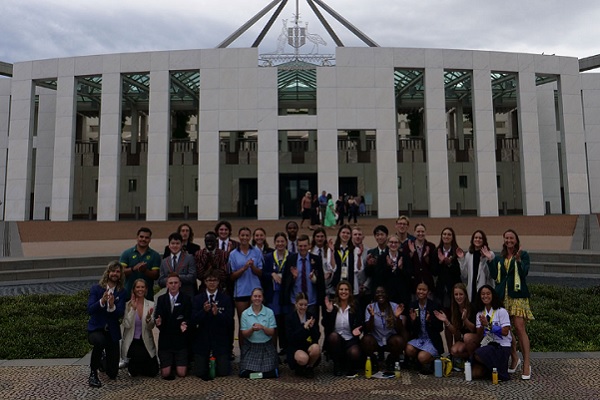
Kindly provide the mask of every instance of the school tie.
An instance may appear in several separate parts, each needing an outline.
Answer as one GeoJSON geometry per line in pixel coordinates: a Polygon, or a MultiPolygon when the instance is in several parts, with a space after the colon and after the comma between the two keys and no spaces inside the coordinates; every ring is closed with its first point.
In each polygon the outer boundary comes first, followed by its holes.
{"type": "Polygon", "coordinates": [[[176,299],[173,297],[171,297],[171,312],[173,312],[175,304],[176,299]]]}
{"type": "Polygon", "coordinates": [[[296,249],[294,241],[292,241],[291,244],[291,251],[292,253],[296,253],[296,249]]]}
{"type": "Polygon", "coordinates": [[[172,263],[173,267],[173,270],[175,270],[177,266],[177,256],[175,255],[173,255],[173,265],[172,263]]]}
{"type": "Polygon", "coordinates": [[[305,258],[302,258],[302,265],[301,284],[301,289],[306,295],[308,292],[307,275],[305,258]]]}
{"type": "Polygon", "coordinates": [[[213,304],[214,302],[214,296],[216,295],[212,294],[210,296],[210,304],[213,304]]]}
{"type": "Polygon", "coordinates": [[[318,254],[321,259],[322,257],[322,249],[319,248],[318,250],[318,254]]]}
{"type": "Polygon", "coordinates": [[[226,251],[226,241],[225,243],[223,240],[221,249],[224,251],[226,251]]]}

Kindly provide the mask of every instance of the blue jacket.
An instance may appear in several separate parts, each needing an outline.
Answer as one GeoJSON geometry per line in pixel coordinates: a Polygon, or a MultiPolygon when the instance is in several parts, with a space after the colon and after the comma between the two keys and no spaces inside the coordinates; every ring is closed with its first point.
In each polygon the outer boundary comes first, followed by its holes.
{"type": "Polygon", "coordinates": [[[97,284],[91,288],[88,300],[87,311],[90,316],[88,323],[88,332],[99,330],[107,330],[110,334],[113,341],[119,341],[121,337],[120,323],[119,320],[123,317],[125,308],[125,290],[115,291],[114,293],[116,309],[112,312],[107,312],[107,305],[101,307],[100,302],[106,289],[97,284]]]}

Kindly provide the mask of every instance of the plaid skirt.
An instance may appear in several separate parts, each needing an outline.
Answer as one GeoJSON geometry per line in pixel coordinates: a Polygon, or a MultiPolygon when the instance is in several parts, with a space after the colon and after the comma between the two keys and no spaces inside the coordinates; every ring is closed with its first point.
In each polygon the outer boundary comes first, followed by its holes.
{"type": "Polygon", "coordinates": [[[504,300],[504,307],[508,312],[510,316],[523,317],[525,321],[533,320],[534,318],[533,314],[530,307],[529,298],[513,298],[508,295],[508,289],[506,289],[504,300]]]}
{"type": "Polygon", "coordinates": [[[271,339],[270,341],[263,343],[253,343],[248,340],[245,340],[242,346],[241,352],[240,371],[247,370],[257,372],[266,372],[271,371],[277,368],[279,363],[279,357],[271,339]]]}

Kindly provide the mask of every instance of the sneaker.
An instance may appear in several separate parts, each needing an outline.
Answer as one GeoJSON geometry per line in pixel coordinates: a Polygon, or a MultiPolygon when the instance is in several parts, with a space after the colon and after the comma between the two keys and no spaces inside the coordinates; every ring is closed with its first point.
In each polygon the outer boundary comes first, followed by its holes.
{"type": "Polygon", "coordinates": [[[358,373],[352,370],[346,373],[346,378],[356,378],[358,377],[358,373]]]}
{"type": "Polygon", "coordinates": [[[128,360],[126,359],[121,359],[119,363],[119,369],[122,369],[127,367],[128,365],[128,360]]]}
{"type": "Polygon", "coordinates": [[[98,388],[102,386],[102,384],[98,377],[97,371],[93,370],[90,373],[90,375],[88,381],[90,387],[96,387],[98,388]]]}

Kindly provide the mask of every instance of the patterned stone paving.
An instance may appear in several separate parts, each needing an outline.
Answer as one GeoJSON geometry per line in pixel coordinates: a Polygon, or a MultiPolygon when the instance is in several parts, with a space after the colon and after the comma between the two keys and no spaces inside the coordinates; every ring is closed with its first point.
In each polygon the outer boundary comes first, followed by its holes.
{"type": "Polygon", "coordinates": [[[165,399],[240,399],[259,398],[263,400],[278,399],[291,399],[298,400],[319,398],[336,400],[367,399],[483,399],[600,399],[600,359],[578,359],[535,359],[533,366],[533,380],[522,382],[517,372],[510,382],[502,382],[497,386],[488,381],[464,382],[462,373],[454,372],[450,378],[436,378],[432,376],[422,376],[414,372],[403,371],[400,379],[376,379],[333,377],[331,373],[331,364],[320,367],[314,380],[309,380],[293,376],[284,365],[280,379],[260,380],[248,380],[233,376],[206,382],[192,376],[168,382],[157,378],[130,378],[123,369],[116,381],[109,381],[105,374],[100,374],[104,385],[99,390],[87,386],[88,367],[83,366],[17,367],[0,367],[0,399],[165,399]]]}

